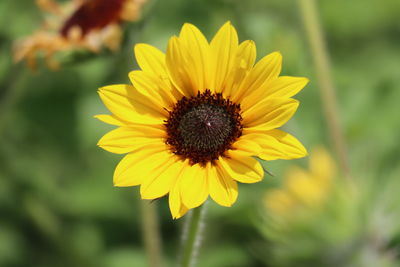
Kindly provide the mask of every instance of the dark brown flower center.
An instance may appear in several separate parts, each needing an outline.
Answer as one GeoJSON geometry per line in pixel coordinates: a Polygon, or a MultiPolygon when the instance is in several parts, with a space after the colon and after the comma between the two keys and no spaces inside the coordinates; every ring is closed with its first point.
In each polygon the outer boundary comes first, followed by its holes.
{"type": "Polygon", "coordinates": [[[231,148],[232,143],[242,134],[242,128],[240,110],[240,105],[234,104],[228,99],[223,98],[222,94],[212,94],[208,89],[203,93],[198,93],[197,96],[189,98],[184,97],[176,103],[172,111],[169,111],[169,117],[166,123],[167,132],[168,136],[166,142],[171,148],[173,152],[185,159],[189,159],[190,163],[194,164],[198,163],[204,165],[208,162],[212,162],[218,159],[219,156],[223,156],[225,151],[231,148]]]}
{"type": "Polygon", "coordinates": [[[111,23],[115,22],[119,22],[119,16],[122,11],[125,0],[92,0],[90,1],[85,1],[67,20],[62,27],[60,31],[63,36],[67,38],[69,30],[75,26],[79,26],[79,27],[82,32],[82,37],[91,31],[96,29],[100,29],[106,26],[111,23]]]}

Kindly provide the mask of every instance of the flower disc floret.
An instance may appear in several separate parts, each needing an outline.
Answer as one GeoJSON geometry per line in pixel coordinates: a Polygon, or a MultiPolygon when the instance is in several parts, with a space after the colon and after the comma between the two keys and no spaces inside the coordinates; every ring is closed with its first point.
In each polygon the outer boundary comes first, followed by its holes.
{"type": "Polygon", "coordinates": [[[232,143],[241,136],[243,127],[241,123],[242,119],[240,112],[240,105],[232,103],[229,99],[225,99],[220,93],[212,94],[210,90],[207,90],[203,93],[198,92],[197,96],[188,98],[184,97],[176,103],[172,111],[169,112],[169,117],[166,123],[167,132],[168,136],[165,142],[170,146],[173,153],[180,156],[184,159],[188,159],[192,165],[197,163],[204,165],[208,162],[212,162],[218,159],[219,156],[223,156],[225,151],[231,148],[232,143]]]}

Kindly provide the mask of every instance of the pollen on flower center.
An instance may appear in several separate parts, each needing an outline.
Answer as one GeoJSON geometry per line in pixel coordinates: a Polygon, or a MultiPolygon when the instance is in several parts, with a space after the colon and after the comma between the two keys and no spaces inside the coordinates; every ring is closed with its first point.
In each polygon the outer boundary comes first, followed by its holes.
{"type": "Polygon", "coordinates": [[[240,105],[234,104],[228,99],[224,99],[222,94],[212,94],[208,89],[205,92],[194,97],[188,98],[184,97],[176,103],[172,111],[169,112],[170,116],[166,122],[167,133],[168,135],[166,142],[171,148],[174,153],[184,158],[189,160],[191,164],[199,163],[203,165],[218,159],[219,156],[223,156],[225,151],[230,148],[233,142],[242,135],[242,130],[240,110],[240,105]]]}

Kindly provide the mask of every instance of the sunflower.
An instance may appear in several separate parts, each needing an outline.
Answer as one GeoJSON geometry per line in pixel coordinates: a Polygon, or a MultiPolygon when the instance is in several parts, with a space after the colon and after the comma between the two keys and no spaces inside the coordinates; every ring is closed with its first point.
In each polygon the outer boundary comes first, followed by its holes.
{"type": "Polygon", "coordinates": [[[321,207],[333,187],[334,178],[336,173],[336,168],[333,160],[327,151],[324,148],[320,147],[313,150],[310,157],[310,166],[309,170],[305,170],[293,166],[289,171],[285,178],[284,186],[280,189],[271,190],[266,193],[264,201],[265,206],[272,215],[283,217],[290,221],[297,215],[302,215],[321,207]]]}
{"type": "Polygon", "coordinates": [[[140,192],[142,199],[157,199],[168,194],[171,213],[173,218],[178,218],[184,215],[188,210],[202,205],[209,196],[220,205],[230,207],[238,197],[238,183],[253,183],[261,181],[264,175],[263,167],[255,157],[266,160],[303,158],[307,153],[302,144],[293,136],[278,129],[290,119],[300,103],[291,97],[301,90],[308,82],[307,78],[280,76],[282,56],[277,51],[268,55],[255,64],[256,48],[253,41],[248,40],[239,44],[237,33],[231,23],[227,21],[219,30],[210,43],[195,25],[184,24],[179,35],[171,37],[165,54],[156,48],[147,44],[137,44],[134,49],[137,62],[141,69],[130,72],[129,77],[133,85],[111,85],[99,89],[100,98],[113,115],[96,115],[99,120],[119,127],[105,135],[97,142],[100,147],[112,153],[127,154],[116,167],[113,180],[115,186],[120,187],[140,185],[140,192]]]}
{"type": "Polygon", "coordinates": [[[36,65],[36,59],[38,55],[43,54],[47,65],[52,69],[59,69],[59,63],[53,57],[57,52],[84,49],[98,54],[103,46],[114,51],[118,49],[121,41],[122,34],[122,30],[120,25],[122,21],[135,21],[139,19],[141,9],[146,0],[71,0],[64,3],[60,4],[51,0],[37,0],[37,5],[43,10],[46,17],[42,27],[30,36],[24,38],[17,41],[14,46],[14,61],[18,62],[26,59],[29,67],[34,69],[36,65]]]}

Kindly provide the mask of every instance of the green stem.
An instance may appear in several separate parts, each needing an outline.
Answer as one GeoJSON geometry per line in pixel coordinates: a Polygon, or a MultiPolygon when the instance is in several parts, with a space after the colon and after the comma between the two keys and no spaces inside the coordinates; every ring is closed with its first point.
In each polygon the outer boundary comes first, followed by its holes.
{"type": "Polygon", "coordinates": [[[349,174],[350,172],[347,155],[345,143],[341,127],[339,122],[336,97],[328,54],[320,22],[318,17],[318,13],[315,0],[299,0],[301,13],[308,38],[318,79],[322,102],[329,132],[332,141],[334,145],[334,149],[338,157],[340,166],[343,172],[347,178],[350,178],[349,174]]]}
{"type": "Polygon", "coordinates": [[[142,226],[144,243],[146,250],[148,261],[148,266],[153,267],[161,267],[161,244],[159,232],[159,227],[157,217],[156,207],[156,203],[149,203],[151,201],[141,200],[142,226]]]}
{"type": "Polygon", "coordinates": [[[183,235],[184,235],[183,244],[183,252],[181,262],[181,267],[193,267],[198,250],[200,246],[200,241],[202,226],[202,218],[204,217],[205,209],[205,202],[203,205],[190,211],[190,213],[187,217],[185,223],[185,227],[183,235]]]}

